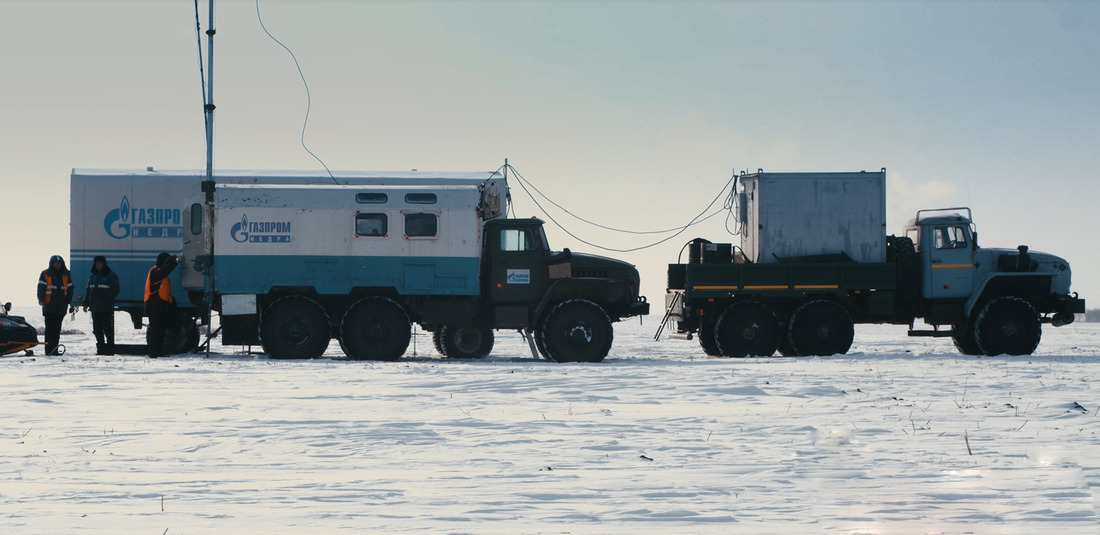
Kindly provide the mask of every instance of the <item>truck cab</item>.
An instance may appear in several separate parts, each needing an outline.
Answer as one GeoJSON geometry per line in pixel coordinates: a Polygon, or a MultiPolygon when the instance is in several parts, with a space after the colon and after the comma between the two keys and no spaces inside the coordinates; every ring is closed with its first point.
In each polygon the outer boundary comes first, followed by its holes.
{"type": "Polygon", "coordinates": [[[906,236],[912,240],[921,259],[921,292],[925,322],[934,326],[947,325],[957,348],[965,354],[1030,354],[1038,344],[1041,336],[1041,322],[1059,326],[1072,323],[1075,313],[1084,312],[1084,301],[1070,293],[1071,271],[1067,260],[1050,254],[1030,251],[1025,244],[1014,249],[980,248],[970,209],[966,207],[920,210],[906,229],[906,236]]]}
{"type": "Polygon", "coordinates": [[[932,216],[923,212],[941,212],[942,210],[919,211],[917,217],[905,233],[912,239],[917,251],[921,253],[923,266],[921,283],[922,295],[929,299],[964,299],[971,295],[975,279],[975,256],[978,251],[974,226],[971,220],[969,208],[959,208],[967,212],[966,216],[955,213],[932,216]]]}

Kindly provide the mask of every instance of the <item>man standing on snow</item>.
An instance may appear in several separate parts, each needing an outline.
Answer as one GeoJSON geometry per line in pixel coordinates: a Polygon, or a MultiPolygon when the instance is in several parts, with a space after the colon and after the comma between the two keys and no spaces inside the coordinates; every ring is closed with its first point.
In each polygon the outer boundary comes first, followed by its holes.
{"type": "Polygon", "coordinates": [[[73,286],[70,274],[62,257],[54,254],[50,259],[48,266],[41,274],[39,279],[37,293],[39,304],[42,308],[45,325],[45,349],[46,355],[56,355],[60,341],[60,333],[63,319],[66,313],[76,311],[71,305],[73,294],[73,286]]]}
{"type": "Polygon", "coordinates": [[[91,273],[84,295],[83,302],[84,311],[91,309],[93,331],[96,341],[96,355],[114,355],[114,301],[120,290],[118,276],[108,267],[105,256],[95,256],[93,262],[91,273]]]}
{"type": "Polygon", "coordinates": [[[174,300],[171,294],[171,283],[168,276],[182,259],[165,252],[158,254],[156,265],[149,270],[145,287],[144,297],[145,301],[145,312],[149,319],[149,325],[147,333],[148,350],[150,358],[156,358],[164,356],[164,345],[169,317],[175,311],[174,300]]]}

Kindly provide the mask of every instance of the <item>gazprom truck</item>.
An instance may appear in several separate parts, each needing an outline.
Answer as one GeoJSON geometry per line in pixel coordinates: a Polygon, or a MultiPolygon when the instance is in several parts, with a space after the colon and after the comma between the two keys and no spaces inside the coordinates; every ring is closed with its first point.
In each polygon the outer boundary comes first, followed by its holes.
{"type": "MultiPolygon", "coordinates": [[[[73,169],[70,183],[70,266],[77,294],[74,304],[81,305],[94,256],[105,255],[109,265],[119,276],[120,292],[116,300],[116,309],[129,313],[135,328],[142,327],[144,286],[147,273],[160,252],[177,254],[182,250],[183,226],[183,208],[193,202],[202,202],[205,197],[200,186],[206,175],[200,170],[157,170],[150,167],[143,170],[73,169]]],[[[423,171],[388,172],[366,171],[337,171],[332,174],[312,171],[280,171],[228,170],[216,172],[215,181],[220,184],[352,184],[369,185],[392,184],[441,184],[477,186],[492,178],[502,178],[497,172],[445,172],[423,171]]],[[[201,296],[183,289],[178,270],[170,277],[173,296],[179,306],[180,318],[169,334],[167,348],[175,354],[195,347],[199,341],[196,319],[205,319],[201,296]]]]}
{"type": "Polygon", "coordinates": [[[612,322],[649,312],[649,304],[639,294],[639,275],[634,266],[617,260],[550,249],[540,219],[504,219],[509,202],[506,180],[494,177],[477,184],[369,185],[216,184],[211,202],[196,202],[183,213],[185,261],[181,266],[184,287],[212,296],[212,307],[220,313],[223,344],[258,344],[273,358],[313,358],[321,355],[334,337],[350,360],[395,360],[407,351],[413,322],[432,333],[437,349],[447,357],[480,358],[492,351],[495,329],[517,329],[524,333],[534,352],[554,361],[602,362],[613,344],[612,322]]]}

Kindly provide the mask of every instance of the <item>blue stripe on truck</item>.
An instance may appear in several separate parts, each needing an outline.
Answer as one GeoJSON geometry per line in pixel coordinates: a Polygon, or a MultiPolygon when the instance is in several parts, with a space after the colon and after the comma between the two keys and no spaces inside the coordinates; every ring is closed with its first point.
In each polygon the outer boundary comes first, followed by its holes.
{"type": "Polygon", "coordinates": [[[400,295],[449,295],[472,296],[480,295],[479,274],[479,259],[475,257],[449,257],[305,256],[244,255],[216,255],[214,265],[215,288],[223,294],[266,294],[272,287],[287,286],[312,286],[319,294],[340,295],[347,294],[355,287],[393,287],[400,295]]]}

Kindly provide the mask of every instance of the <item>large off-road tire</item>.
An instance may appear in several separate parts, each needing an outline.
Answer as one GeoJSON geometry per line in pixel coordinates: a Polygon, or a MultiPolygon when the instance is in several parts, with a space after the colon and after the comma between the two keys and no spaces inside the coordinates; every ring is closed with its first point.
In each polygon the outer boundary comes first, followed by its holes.
{"type": "MultiPolygon", "coordinates": [[[[984,354],[977,342],[975,335],[975,321],[967,321],[967,335],[958,335],[952,336],[952,342],[959,353],[964,355],[975,356],[984,354]]],[[[960,326],[953,327],[958,330],[960,326]]]]}
{"type": "MultiPolygon", "coordinates": [[[[536,348],[538,352],[542,357],[547,360],[553,360],[550,355],[543,341],[540,331],[533,333],[532,337],[534,341],[536,348]]],[[[540,326],[543,322],[539,322],[540,326]]]]}
{"type": "Polygon", "coordinates": [[[721,354],[728,357],[771,356],[776,350],[779,344],[780,328],[776,315],[766,306],[756,301],[744,301],[730,305],[718,318],[715,329],[715,339],[721,354]]]}
{"type": "Polygon", "coordinates": [[[362,299],[351,306],[346,312],[341,323],[341,345],[350,360],[368,360],[391,361],[396,360],[404,354],[410,342],[412,330],[409,318],[404,309],[395,301],[382,297],[371,297],[362,299]]]}
{"type": "Polygon", "coordinates": [[[1032,305],[1022,298],[1006,296],[993,299],[986,304],[976,318],[974,331],[976,343],[985,355],[1030,355],[1037,347],[1041,338],[1041,318],[1032,305]]]}
{"type": "Polygon", "coordinates": [[[611,320],[603,309],[591,301],[580,299],[575,299],[562,302],[555,306],[547,315],[538,334],[543,346],[538,349],[544,350],[547,357],[557,362],[601,362],[609,352],[613,339],[613,332],[611,320]]]}
{"type": "Polygon", "coordinates": [[[487,328],[467,327],[444,326],[439,329],[440,337],[440,342],[443,348],[443,354],[449,357],[465,359],[478,358],[485,358],[491,351],[494,344],[494,334],[492,330],[487,328]]]}
{"type": "Polygon", "coordinates": [[[790,322],[780,325],[780,335],[777,349],[778,349],[779,354],[785,357],[801,356],[794,348],[790,340],[789,328],[790,322]]]}
{"type": "Polygon", "coordinates": [[[182,312],[177,312],[177,317],[174,321],[170,321],[165,332],[165,340],[163,346],[166,355],[189,353],[195,350],[199,344],[200,334],[193,318],[182,312]]]}
{"type": "Polygon", "coordinates": [[[706,355],[711,356],[717,356],[721,355],[721,351],[718,346],[715,336],[715,323],[711,321],[703,321],[700,325],[697,335],[700,345],[706,355]]]}
{"type": "Polygon", "coordinates": [[[801,355],[810,355],[823,356],[846,353],[850,349],[854,336],[854,324],[846,309],[838,303],[827,300],[815,300],[802,304],[792,316],[789,333],[793,349],[801,355]]]}
{"type": "Polygon", "coordinates": [[[321,356],[327,348],[331,337],[329,319],[323,307],[312,299],[302,296],[287,296],[276,300],[265,308],[262,315],[259,328],[259,339],[264,350],[271,358],[284,359],[309,359],[321,356]]]}
{"type": "Polygon", "coordinates": [[[433,345],[436,350],[440,355],[447,356],[445,349],[442,343],[442,337],[441,339],[442,331],[442,327],[440,327],[431,333],[433,345]]]}

